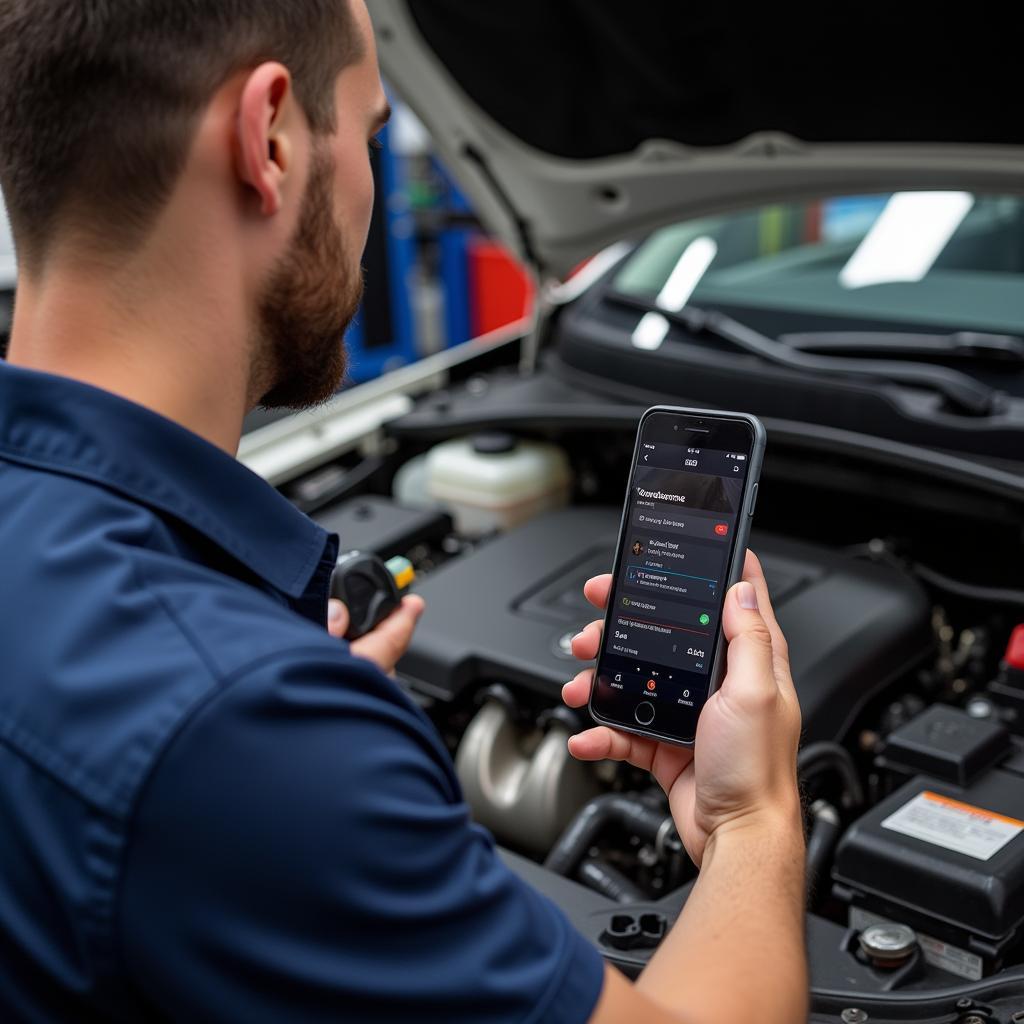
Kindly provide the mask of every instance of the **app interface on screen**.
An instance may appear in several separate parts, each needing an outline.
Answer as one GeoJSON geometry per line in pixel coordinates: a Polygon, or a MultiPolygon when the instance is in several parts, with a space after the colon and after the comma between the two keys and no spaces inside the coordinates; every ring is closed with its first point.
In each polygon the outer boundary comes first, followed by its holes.
{"type": "Polygon", "coordinates": [[[742,501],[749,460],[749,453],[641,440],[627,508],[625,544],[612,598],[613,606],[604,642],[602,672],[611,687],[644,696],[668,696],[671,701],[690,706],[704,697],[724,595],[728,566],[742,501]]]}

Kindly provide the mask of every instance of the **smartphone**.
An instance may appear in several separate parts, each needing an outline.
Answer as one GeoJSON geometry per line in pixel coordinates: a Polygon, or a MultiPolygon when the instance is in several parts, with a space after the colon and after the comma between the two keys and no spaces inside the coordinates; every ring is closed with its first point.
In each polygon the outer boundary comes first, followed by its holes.
{"type": "Polygon", "coordinates": [[[604,631],[589,699],[589,711],[596,722],[679,745],[692,745],[702,706],[720,684],[725,671],[725,647],[720,624],[726,590],[741,578],[767,436],[757,417],[742,413],[659,406],[646,410],[640,421],[617,544],[604,631]]]}

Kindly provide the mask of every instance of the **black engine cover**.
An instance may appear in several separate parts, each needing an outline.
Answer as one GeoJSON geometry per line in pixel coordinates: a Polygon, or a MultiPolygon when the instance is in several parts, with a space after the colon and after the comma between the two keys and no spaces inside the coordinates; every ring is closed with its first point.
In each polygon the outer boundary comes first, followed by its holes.
{"type": "MultiPolygon", "coordinates": [[[[482,684],[502,681],[527,687],[558,700],[561,685],[580,668],[568,650],[568,640],[598,613],[586,603],[581,590],[587,577],[611,570],[620,510],[606,507],[570,508],[544,515],[431,573],[414,588],[428,603],[399,671],[416,689],[446,701],[482,684]]],[[[762,560],[777,615],[789,642],[792,667],[803,713],[805,742],[842,737],[859,707],[932,647],[928,600],[913,580],[894,569],[857,560],[817,547],[754,531],[751,546],[762,560]]]]}

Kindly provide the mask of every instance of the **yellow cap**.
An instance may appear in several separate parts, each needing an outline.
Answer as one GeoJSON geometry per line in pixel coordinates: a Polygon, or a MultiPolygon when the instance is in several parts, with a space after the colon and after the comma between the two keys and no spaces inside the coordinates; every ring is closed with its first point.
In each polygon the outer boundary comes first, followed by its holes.
{"type": "Polygon", "coordinates": [[[386,566],[391,574],[399,591],[406,589],[415,579],[415,571],[411,562],[406,558],[400,556],[396,556],[386,561],[386,566]]]}

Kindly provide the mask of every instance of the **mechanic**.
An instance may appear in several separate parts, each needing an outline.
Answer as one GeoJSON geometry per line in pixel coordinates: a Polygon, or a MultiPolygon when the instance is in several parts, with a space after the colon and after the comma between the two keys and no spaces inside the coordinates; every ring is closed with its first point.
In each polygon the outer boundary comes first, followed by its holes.
{"type": "MultiPolygon", "coordinates": [[[[244,414],[256,406],[301,408],[328,398],[344,377],[343,330],[357,307],[373,191],[367,146],[388,115],[364,0],[0,0],[0,176],[19,252],[19,287],[8,359],[0,368],[0,535],[3,669],[0,681],[0,1013],[4,1021],[502,1021],[795,1022],[805,1018],[802,821],[794,769],[800,717],[780,634],[756,558],[724,604],[730,673],[700,719],[696,754],[596,727],[571,739],[576,758],[627,760],[655,774],[700,875],[681,917],[636,985],[608,967],[558,910],[505,867],[486,832],[471,822],[441,738],[390,676],[423,607],[413,596],[363,640],[345,645],[345,608],[328,609],[327,588],[338,543],[235,459],[244,414]]],[[[592,622],[573,641],[581,660],[595,657],[601,625],[592,622]]],[[[585,705],[589,671],[565,685],[568,705],[585,705]]],[[[586,596],[602,608],[610,580],[590,580],[586,596]]]]}

